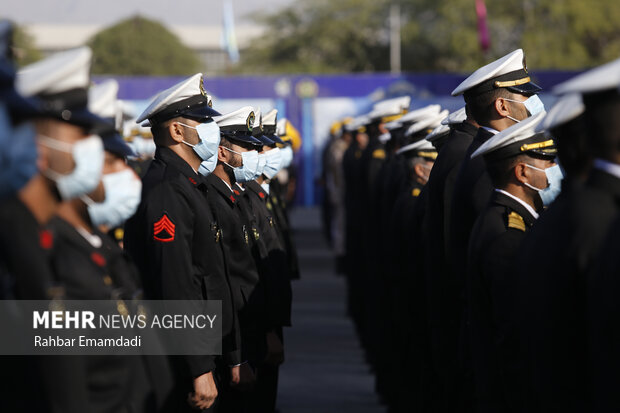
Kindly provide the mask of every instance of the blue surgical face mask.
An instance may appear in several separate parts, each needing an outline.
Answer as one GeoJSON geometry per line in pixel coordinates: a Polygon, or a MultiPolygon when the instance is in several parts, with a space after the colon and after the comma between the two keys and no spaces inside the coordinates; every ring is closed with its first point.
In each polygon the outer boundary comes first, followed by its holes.
{"type": "Polygon", "coordinates": [[[112,228],[119,226],[132,216],[135,212],[140,202],[141,196],[142,182],[131,169],[128,168],[122,171],[103,175],[102,180],[105,192],[105,200],[101,203],[94,203],[86,201],[88,206],[88,210],[92,223],[97,226],[102,225],[112,228]]]}
{"type": "Polygon", "coordinates": [[[202,123],[194,127],[178,122],[180,124],[191,129],[195,129],[199,137],[200,141],[198,144],[194,145],[183,141],[183,143],[193,148],[194,152],[199,156],[202,161],[208,161],[212,156],[216,155],[220,140],[220,128],[214,121],[206,123],[202,123]]]}
{"type": "Polygon", "coordinates": [[[264,169],[266,165],[266,154],[261,152],[258,156],[258,166],[255,179],[259,178],[263,173],[264,169]]]}
{"type": "Polygon", "coordinates": [[[35,132],[33,128],[30,124],[23,124],[17,127],[12,127],[8,114],[4,109],[3,105],[0,104],[0,146],[2,149],[0,156],[0,198],[5,197],[15,192],[23,187],[37,172],[37,152],[35,142],[35,132]]]}
{"type": "Polygon", "coordinates": [[[285,146],[285,147],[281,149],[282,161],[282,168],[288,168],[291,164],[293,160],[294,154],[291,146],[285,146]]]}
{"type": "Polygon", "coordinates": [[[210,175],[215,169],[216,168],[218,159],[217,156],[212,156],[209,160],[201,162],[200,166],[198,171],[201,175],[206,176],[210,175]]]}
{"type": "Polygon", "coordinates": [[[548,185],[546,188],[537,188],[528,183],[525,183],[526,186],[538,192],[544,206],[549,206],[557,197],[561,191],[561,182],[564,177],[562,170],[558,164],[545,169],[538,168],[528,164],[525,165],[535,170],[540,171],[545,173],[547,179],[548,185]]]}
{"type": "Polygon", "coordinates": [[[104,156],[103,144],[100,137],[96,135],[92,135],[73,144],[57,140],[46,136],[38,135],[37,141],[41,144],[47,147],[72,154],[75,165],[73,171],[68,174],[64,175],[52,170],[48,170],[41,172],[46,176],[54,181],[63,200],[70,200],[92,192],[96,188],[100,181],[102,172],[104,156]]]}
{"type": "Polygon", "coordinates": [[[282,164],[282,155],[279,148],[275,148],[265,152],[266,158],[266,164],[263,173],[267,178],[271,179],[278,173],[281,168],[282,164]]]}
{"type": "MultiPolygon", "coordinates": [[[[536,94],[529,97],[529,98],[524,101],[520,101],[511,99],[505,99],[505,100],[517,103],[523,104],[530,115],[531,116],[535,115],[545,110],[544,104],[536,94]]],[[[518,123],[521,122],[509,116],[507,117],[518,123]]]]}
{"type": "Polygon", "coordinates": [[[242,183],[251,181],[255,179],[255,175],[258,168],[258,152],[254,150],[240,153],[229,148],[223,147],[225,149],[233,153],[241,155],[242,159],[242,165],[239,167],[234,167],[226,163],[224,163],[232,169],[235,177],[236,182],[242,183]]]}

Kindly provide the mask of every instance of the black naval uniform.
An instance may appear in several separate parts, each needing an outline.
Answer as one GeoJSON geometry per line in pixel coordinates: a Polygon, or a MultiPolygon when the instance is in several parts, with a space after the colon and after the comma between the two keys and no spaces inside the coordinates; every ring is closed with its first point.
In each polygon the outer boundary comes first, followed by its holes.
{"type": "MultiPolygon", "coordinates": [[[[267,329],[273,331],[283,343],[283,326],[291,326],[291,314],[292,292],[287,257],[277,232],[277,224],[267,207],[268,195],[256,181],[245,182],[245,190],[242,195],[249,203],[253,215],[256,219],[260,236],[260,242],[264,243],[267,253],[262,266],[267,268],[270,273],[265,278],[265,287],[267,318],[267,329]]],[[[266,412],[275,412],[279,370],[279,366],[263,364],[258,366],[256,387],[254,392],[255,398],[251,411],[266,412]]]]}
{"type": "MultiPolygon", "coordinates": [[[[435,332],[441,325],[441,318],[444,302],[435,298],[441,295],[442,288],[441,283],[448,280],[450,268],[446,262],[447,234],[450,227],[449,222],[452,203],[452,197],[458,172],[469,147],[477,133],[478,128],[466,121],[459,124],[451,125],[449,134],[442,146],[431,171],[427,185],[428,201],[429,206],[424,217],[424,227],[429,229],[424,258],[427,296],[434,298],[426,300],[428,321],[429,328],[435,332]]],[[[432,373],[426,379],[432,397],[440,397],[437,393],[436,382],[432,373]]]]}
{"type": "Polygon", "coordinates": [[[512,370],[507,370],[506,358],[512,356],[506,349],[506,336],[512,331],[513,307],[513,296],[516,284],[512,271],[517,250],[526,234],[535,222],[536,218],[526,207],[510,196],[495,190],[489,204],[476,221],[470,239],[467,277],[467,316],[469,320],[469,338],[473,372],[475,383],[475,400],[477,412],[507,412],[514,408],[506,393],[514,391],[514,387],[510,386],[512,370]]]}
{"type": "MultiPolygon", "coordinates": [[[[481,127],[468,148],[457,176],[451,201],[449,227],[445,233],[448,237],[445,241],[447,246],[445,263],[451,268],[446,268],[443,279],[435,279],[429,291],[429,299],[432,305],[431,319],[437,322],[431,324],[431,347],[433,354],[433,362],[438,380],[438,401],[447,412],[454,410],[459,397],[458,393],[461,380],[459,362],[459,337],[462,333],[462,324],[464,289],[468,242],[472,227],[478,215],[486,206],[492,193],[493,188],[486,170],[484,159],[480,157],[470,159],[471,154],[494,134],[481,127]]],[[[439,277],[443,274],[433,274],[439,277]]]]}
{"type": "MultiPolygon", "coordinates": [[[[449,228],[449,220],[452,196],[458,171],[463,161],[468,148],[477,132],[477,128],[468,122],[452,125],[449,135],[439,153],[431,171],[427,185],[429,208],[425,217],[425,225],[433,230],[429,232],[426,262],[427,261],[429,288],[435,279],[445,279],[445,268],[446,232],[449,228]]],[[[436,325],[436,321],[429,319],[430,325],[436,325]]],[[[438,311],[433,311],[431,315],[435,315],[438,311]]]]}
{"type": "MultiPolygon", "coordinates": [[[[222,318],[223,350],[227,363],[234,364],[241,362],[236,339],[238,328],[236,323],[226,265],[220,243],[221,231],[206,199],[207,187],[202,178],[183,160],[167,147],[158,147],[153,161],[143,179],[142,200],[135,215],[126,223],[124,243],[127,251],[135,261],[140,271],[146,299],[222,300],[222,318]]],[[[193,390],[191,380],[215,369],[215,356],[203,355],[171,359],[176,375],[176,390],[178,409],[188,409],[187,394],[193,390]]]]}
{"type": "Polygon", "coordinates": [[[590,411],[585,406],[587,394],[586,371],[586,300],[587,272],[594,264],[603,241],[620,207],[620,178],[594,167],[582,189],[578,184],[565,189],[538,222],[525,239],[518,253],[520,259],[517,268],[518,287],[516,291],[516,302],[519,319],[518,332],[522,342],[525,393],[523,399],[525,403],[524,411],[531,412],[555,411],[572,412],[590,411]]]}
{"type": "Polygon", "coordinates": [[[264,338],[266,307],[264,286],[260,279],[258,269],[252,251],[252,226],[243,218],[247,215],[242,209],[238,198],[223,180],[212,173],[205,180],[209,187],[209,202],[215,214],[221,233],[221,241],[228,267],[233,300],[238,315],[241,332],[241,361],[250,361],[254,363],[264,358],[265,352],[264,338]]]}
{"type": "Polygon", "coordinates": [[[587,278],[586,315],[587,328],[588,366],[587,376],[589,399],[585,411],[608,413],[620,411],[620,358],[618,337],[620,337],[620,308],[618,298],[620,291],[620,257],[618,253],[620,249],[620,220],[618,218],[611,227],[596,260],[597,263],[587,278]]]}
{"type": "MultiPolygon", "coordinates": [[[[26,206],[15,196],[2,201],[0,205],[0,225],[3,229],[0,233],[0,290],[2,299],[18,299],[41,300],[51,298],[50,293],[55,290],[49,258],[53,244],[53,236],[49,231],[39,225],[34,216],[26,206]]],[[[45,360],[39,357],[13,356],[0,357],[3,367],[0,376],[0,411],[21,412],[38,411],[43,412],[52,411],[51,399],[63,397],[63,394],[54,394],[54,384],[60,380],[72,383],[72,377],[64,372],[43,375],[47,368],[44,364],[45,360]]],[[[60,405],[66,405],[71,402],[70,397],[60,405]]]]}
{"type": "MultiPolygon", "coordinates": [[[[285,197],[285,186],[280,183],[276,177],[269,181],[270,191],[268,195],[267,206],[276,221],[280,240],[285,249],[287,255],[290,278],[292,280],[300,279],[300,272],[299,263],[296,246],[293,238],[287,210],[287,203],[285,197]]],[[[289,168],[289,172],[294,171],[294,168],[289,168]]]]}
{"type": "MultiPolygon", "coordinates": [[[[71,225],[57,216],[51,220],[49,226],[54,235],[54,244],[51,261],[55,276],[65,293],[65,298],[72,300],[119,300],[128,301],[139,297],[140,291],[137,271],[113,240],[97,230],[93,231],[92,238],[99,241],[97,245],[93,245],[71,225]]],[[[151,410],[155,408],[155,397],[148,379],[145,359],[138,356],[93,355],[89,356],[61,356],[62,368],[70,372],[79,385],[70,387],[65,386],[57,391],[63,391],[75,402],[71,408],[63,407],[67,411],[114,412],[151,410]]],[[[170,383],[170,378],[163,371],[154,378],[158,385],[164,382],[170,383]]],[[[158,397],[165,397],[165,394],[159,394],[158,397]]]]}
{"type": "Polygon", "coordinates": [[[267,266],[273,273],[271,278],[267,284],[266,298],[268,303],[269,321],[270,326],[291,326],[291,310],[292,296],[290,271],[286,252],[277,231],[278,224],[267,206],[268,195],[256,181],[251,181],[244,184],[246,190],[243,194],[247,199],[250,205],[251,211],[256,220],[261,239],[267,250],[267,266]]]}
{"type": "Polygon", "coordinates": [[[362,240],[364,216],[361,206],[365,201],[366,195],[362,180],[362,167],[361,158],[363,152],[355,140],[344,153],[343,160],[343,165],[345,184],[346,238],[346,268],[348,291],[348,310],[356,325],[359,334],[363,328],[364,324],[363,314],[364,310],[362,297],[363,293],[362,287],[363,285],[361,277],[364,264],[362,259],[363,253],[363,245],[362,240]]]}

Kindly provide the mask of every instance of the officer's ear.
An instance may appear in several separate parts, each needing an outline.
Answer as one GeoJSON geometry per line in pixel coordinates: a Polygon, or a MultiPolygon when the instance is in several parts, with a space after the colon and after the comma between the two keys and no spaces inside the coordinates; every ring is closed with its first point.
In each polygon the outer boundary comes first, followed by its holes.
{"type": "Polygon", "coordinates": [[[494,107],[497,113],[503,118],[504,118],[510,115],[511,113],[508,107],[509,103],[509,101],[508,101],[502,97],[499,97],[495,99],[494,103],[494,107]]]}
{"type": "Polygon", "coordinates": [[[228,157],[230,155],[228,150],[222,146],[219,146],[217,156],[218,154],[218,161],[223,162],[230,163],[228,157]]]}
{"type": "Polygon", "coordinates": [[[522,184],[527,183],[529,183],[529,169],[524,162],[518,162],[515,166],[513,171],[514,175],[518,182],[522,184]]]}
{"type": "Polygon", "coordinates": [[[178,122],[174,121],[169,123],[167,127],[169,136],[170,136],[173,141],[177,143],[182,143],[185,139],[184,134],[184,130],[183,126],[178,122]]]}

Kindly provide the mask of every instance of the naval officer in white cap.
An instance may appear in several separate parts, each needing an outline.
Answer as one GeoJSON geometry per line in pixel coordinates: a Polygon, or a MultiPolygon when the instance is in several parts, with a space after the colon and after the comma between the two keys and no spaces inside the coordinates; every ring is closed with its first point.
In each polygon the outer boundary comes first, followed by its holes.
{"type": "MultiPolygon", "coordinates": [[[[125,247],[136,263],[142,275],[145,295],[151,299],[202,300],[222,300],[223,364],[238,365],[233,328],[234,313],[224,256],[220,245],[221,233],[206,197],[207,187],[199,171],[202,163],[208,163],[216,154],[219,143],[219,130],[212,117],[220,114],[209,106],[209,100],[203,85],[202,74],[198,73],[156,95],[142,114],[138,117],[137,122],[149,121],[156,147],[155,157],[143,179],[142,199],[135,215],[125,224],[125,247]]],[[[181,411],[193,408],[205,409],[212,406],[218,394],[214,379],[216,365],[220,358],[205,351],[204,355],[188,356],[170,359],[175,373],[175,387],[170,404],[172,411],[181,411]]]]}
{"type": "Polygon", "coordinates": [[[553,140],[548,134],[535,130],[546,113],[542,112],[500,132],[483,144],[472,156],[483,158],[494,189],[490,201],[479,216],[472,230],[468,249],[466,294],[469,348],[471,356],[475,388],[474,396],[476,412],[518,411],[522,399],[515,373],[515,366],[519,365],[518,360],[505,344],[512,327],[511,320],[515,310],[512,299],[517,282],[512,273],[519,246],[543,209],[542,199],[549,193],[554,193],[560,181],[548,180],[546,171],[559,167],[554,161],[557,151],[553,140]]]}
{"type": "MultiPolygon", "coordinates": [[[[535,239],[536,249],[525,243],[518,272],[523,284],[518,290],[519,303],[526,311],[520,324],[525,328],[527,348],[524,364],[527,368],[526,387],[530,392],[526,396],[531,402],[527,411],[561,410],[567,412],[591,411],[596,412],[617,411],[620,405],[616,389],[619,383],[618,366],[617,322],[618,225],[613,225],[620,208],[620,58],[553,87],[553,92],[560,95],[579,94],[583,99],[586,140],[584,161],[592,160],[585,183],[573,186],[562,204],[552,204],[549,218],[543,216],[547,231],[537,234],[535,239]]],[[[578,100],[561,111],[565,117],[578,112],[578,100]]]]}
{"type": "MultiPolygon", "coordinates": [[[[2,254],[2,267],[8,269],[10,276],[10,288],[2,293],[20,299],[45,299],[60,298],[63,288],[57,288],[57,278],[50,266],[50,255],[54,242],[53,236],[45,227],[57,211],[61,201],[74,199],[94,189],[100,179],[103,160],[103,147],[99,137],[90,133],[106,122],[87,110],[92,51],[85,47],[56,54],[20,69],[15,79],[15,88],[20,95],[28,97],[29,101],[21,102],[13,87],[13,75],[8,72],[3,74],[2,96],[10,107],[16,105],[15,119],[28,114],[22,110],[34,102],[39,116],[34,121],[36,138],[29,147],[30,156],[20,161],[20,187],[17,193],[2,202],[0,220],[3,229],[0,239],[2,254]]],[[[66,358],[49,357],[40,359],[20,358],[2,361],[4,374],[0,378],[0,396],[4,411],[29,411],[54,406],[60,411],[91,411],[93,406],[88,403],[87,384],[81,378],[85,372],[66,358]],[[37,393],[36,401],[27,398],[37,393]]],[[[23,138],[32,132],[24,125],[12,138],[23,138]]]]}
{"type": "MultiPolygon", "coordinates": [[[[523,50],[518,49],[475,71],[452,92],[452,96],[463,95],[466,105],[466,111],[480,127],[466,152],[461,166],[456,178],[450,206],[450,215],[446,235],[446,264],[452,268],[446,268],[443,274],[436,274],[434,284],[438,283],[437,287],[431,287],[431,291],[436,291],[441,295],[431,297],[431,301],[437,305],[444,318],[431,323],[448,329],[444,332],[438,331],[440,341],[431,347],[447,353],[433,358],[443,364],[437,373],[441,380],[445,378],[450,383],[457,383],[463,380],[454,379],[457,352],[458,332],[462,309],[459,299],[464,285],[464,271],[466,267],[468,238],[475,219],[485,206],[491,196],[493,187],[482,159],[478,157],[470,159],[471,154],[496,133],[503,130],[544,109],[541,100],[535,95],[542,89],[533,82],[527,69],[523,50]]],[[[455,388],[448,384],[443,387],[453,394],[446,394],[444,400],[454,400],[455,388]]]]}

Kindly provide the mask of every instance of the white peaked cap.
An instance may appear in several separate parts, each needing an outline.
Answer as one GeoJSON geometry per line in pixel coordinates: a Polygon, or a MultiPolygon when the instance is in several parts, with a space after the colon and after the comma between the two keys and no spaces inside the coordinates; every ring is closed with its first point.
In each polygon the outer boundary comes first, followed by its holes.
{"type": "Polygon", "coordinates": [[[411,96],[403,96],[399,97],[385,100],[378,102],[374,104],[372,109],[368,115],[372,120],[385,117],[397,115],[406,112],[409,108],[411,100],[411,96]]]}
{"type": "Polygon", "coordinates": [[[584,113],[585,109],[581,94],[575,93],[564,95],[563,94],[547,113],[542,122],[538,124],[537,129],[538,132],[546,131],[575,119],[579,116],[584,113]]]}
{"type": "Polygon", "coordinates": [[[458,86],[452,92],[452,96],[457,96],[475,88],[479,89],[484,86],[480,93],[500,87],[506,87],[514,89],[518,92],[527,93],[535,93],[539,91],[540,87],[531,82],[525,63],[525,56],[522,49],[518,49],[501,58],[490,63],[478,69],[467,78],[458,86]],[[486,82],[496,79],[496,81],[489,84],[486,82]]]}
{"type": "Polygon", "coordinates": [[[472,158],[492,152],[527,139],[538,133],[536,129],[547,113],[543,111],[521,121],[496,134],[480,146],[471,156],[472,158]]]}
{"type": "Polygon", "coordinates": [[[216,116],[220,114],[210,108],[208,104],[210,100],[203,86],[203,76],[201,72],[196,74],[155,95],[152,99],[150,104],[136,120],[138,124],[147,119],[152,119],[156,117],[167,117],[168,119],[188,113],[195,109],[198,110],[201,108],[200,116],[216,116]]]}
{"type": "Polygon", "coordinates": [[[434,115],[426,117],[426,118],[415,123],[408,128],[404,136],[408,136],[423,130],[426,129],[433,129],[440,125],[442,120],[449,114],[449,110],[446,110],[434,115]]]}
{"type": "Polygon", "coordinates": [[[461,123],[466,120],[467,116],[465,107],[463,107],[449,114],[441,123],[443,125],[448,125],[457,124],[461,123]]]}
{"type": "Polygon", "coordinates": [[[117,98],[119,87],[118,82],[112,78],[94,86],[89,89],[88,98],[88,109],[92,112],[103,118],[116,119],[119,113],[120,105],[117,98]]]}
{"type": "Polygon", "coordinates": [[[579,93],[584,94],[602,91],[609,89],[618,89],[620,94],[620,58],[613,61],[592,69],[554,87],[552,92],[555,94],[579,93]]]}
{"type": "Polygon", "coordinates": [[[425,139],[431,143],[436,141],[448,134],[450,131],[450,127],[447,125],[442,125],[444,124],[437,126],[432,132],[427,135],[425,139]]]}
{"type": "Polygon", "coordinates": [[[409,144],[399,149],[396,153],[397,155],[414,150],[419,151],[424,150],[433,151],[437,151],[434,147],[430,142],[425,139],[421,139],[409,144]]]}
{"type": "Polygon", "coordinates": [[[23,68],[17,73],[16,82],[16,87],[20,94],[28,97],[42,94],[47,95],[55,94],[77,89],[87,89],[90,82],[90,70],[91,66],[92,52],[89,47],[85,46],[54,54],[42,60],[29,65],[23,68]]]}

